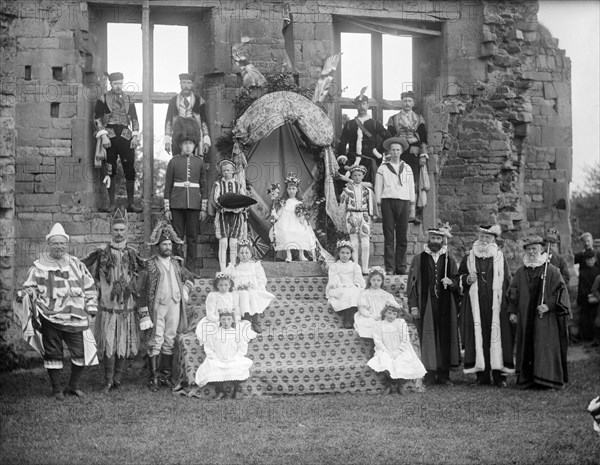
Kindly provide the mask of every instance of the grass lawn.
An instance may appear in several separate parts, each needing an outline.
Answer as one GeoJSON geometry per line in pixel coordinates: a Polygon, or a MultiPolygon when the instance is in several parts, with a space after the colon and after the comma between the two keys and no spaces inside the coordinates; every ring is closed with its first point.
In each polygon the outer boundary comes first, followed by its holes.
{"type": "Polygon", "coordinates": [[[48,377],[42,368],[0,374],[0,464],[47,463],[73,464],[262,463],[370,463],[527,464],[600,464],[600,437],[592,430],[592,417],[585,411],[589,401],[600,393],[600,353],[592,352],[585,358],[569,363],[571,384],[563,391],[519,391],[510,383],[507,389],[468,386],[472,378],[453,372],[454,387],[430,387],[425,394],[389,395],[324,395],[213,401],[174,396],[165,390],[158,393],[148,392],[137,361],[131,364],[122,390],[105,396],[99,392],[102,379],[100,367],[89,369],[84,376],[85,400],[68,397],[63,403],[51,398],[48,377]]]}

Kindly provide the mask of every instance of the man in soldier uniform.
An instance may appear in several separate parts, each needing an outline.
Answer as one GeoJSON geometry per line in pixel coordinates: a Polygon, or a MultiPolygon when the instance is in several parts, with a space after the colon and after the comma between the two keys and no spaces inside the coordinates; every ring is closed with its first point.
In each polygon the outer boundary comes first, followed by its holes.
{"type": "Polygon", "coordinates": [[[183,73],[179,75],[181,92],[171,99],[168,106],[165,124],[165,151],[174,155],[178,155],[181,151],[180,147],[173,143],[174,124],[179,117],[189,118],[193,118],[197,123],[199,130],[199,136],[195,154],[202,156],[207,153],[211,145],[205,110],[205,102],[203,98],[193,92],[194,80],[194,75],[187,73],[183,73]]]}
{"type": "MultiPolygon", "coordinates": [[[[205,221],[207,217],[207,204],[206,173],[202,158],[193,153],[199,141],[200,132],[196,121],[192,118],[177,118],[174,129],[174,142],[182,152],[170,159],[167,167],[164,194],[164,201],[165,217],[171,222],[179,238],[185,237],[187,252],[185,262],[187,268],[193,272],[197,256],[197,240],[199,232],[199,221],[205,221]]],[[[178,254],[183,257],[182,250],[177,250],[178,254]]]]}
{"type": "Polygon", "coordinates": [[[117,171],[117,157],[120,157],[126,181],[127,203],[127,211],[139,213],[143,210],[134,204],[135,170],[135,150],[138,145],[139,125],[135,105],[131,103],[130,98],[123,91],[123,74],[119,72],[109,74],[111,90],[105,94],[96,102],[95,113],[95,120],[96,138],[101,138],[103,147],[107,150],[107,163],[109,206],[106,211],[113,213],[116,208],[115,198],[116,188],[115,178],[117,171]]]}

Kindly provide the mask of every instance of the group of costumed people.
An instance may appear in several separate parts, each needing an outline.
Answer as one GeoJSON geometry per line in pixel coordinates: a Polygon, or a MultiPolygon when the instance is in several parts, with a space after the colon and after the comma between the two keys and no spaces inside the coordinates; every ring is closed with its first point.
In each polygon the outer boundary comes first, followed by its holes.
{"type": "MultiPolygon", "coordinates": [[[[375,340],[376,357],[368,363],[375,371],[383,371],[388,377],[388,388],[401,379],[423,380],[424,384],[452,385],[449,371],[461,364],[461,340],[464,348],[463,372],[477,375],[474,384],[506,387],[507,375],[517,372],[517,386],[524,389],[537,387],[562,388],[568,381],[567,363],[568,327],[570,304],[567,288],[559,268],[551,263],[548,245],[557,238],[557,232],[551,229],[545,238],[534,236],[525,239],[523,264],[511,278],[506,259],[496,242],[502,233],[499,225],[487,225],[479,227],[479,238],[458,265],[448,253],[447,241],[452,236],[448,224],[428,230],[428,241],[422,252],[414,256],[409,270],[406,295],[408,307],[401,312],[402,317],[415,323],[419,335],[420,359],[416,357],[404,328],[396,328],[395,339],[382,340],[383,335],[391,338],[392,326],[393,318],[388,319],[387,312],[392,307],[401,309],[393,295],[383,289],[386,273],[382,267],[372,267],[365,281],[361,268],[352,259],[354,244],[349,241],[338,242],[337,261],[329,266],[329,278],[326,293],[330,306],[340,314],[344,328],[354,328],[359,336],[375,340]],[[516,360],[512,355],[516,343],[516,360]]],[[[409,386],[420,388],[419,384],[409,386]]]]}
{"type": "MultiPolygon", "coordinates": [[[[116,157],[121,157],[127,183],[128,211],[139,212],[133,201],[133,152],[138,142],[136,109],[122,92],[123,74],[108,75],[112,88],[96,103],[97,159],[105,169],[104,183],[110,196],[107,210],[114,213],[110,242],[81,261],[67,253],[69,236],[58,222],[46,237],[49,251],[33,264],[20,294],[22,319],[27,340],[42,352],[56,399],[68,394],[84,396],[79,384],[84,367],[104,361],[104,393],[121,387],[125,360],[138,355],[141,332],[147,335],[148,386],[155,392],[162,386],[173,387],[173,352],[177,335],[188,328],[185,306],[193,286],[199,223],[214,215],[220,269],[206,303],[206,315],[194,329],[207,357],[196,373],[196,385],[215,384],[215,397],[225,397],[230,382],[234,398],[240,396],[239,383],[249,377],[252,361],[247,357],[248,343],[262,331],[258,319],[275,297],[266,290],[267,279],[247,237],[248,198],[245,185],[238,176],[240,167],[233,160],[223,159],[218,165],[220,178],[208,187],[203,156],[211,145],[202,98],[193,92],[193,75],[180,74],[181,92],[170,101],[165,126],[165,149],[172,155],[165,174],[164,219],[158,222],[149,240],[157,252],[145,261],[129,243],[126,214],[115,206],[116,157]],[[71,377],[65,389],[62,381],[63,340],[71,352],[71,377]],[[93,336],[88,322],[95,317],[93,336]]],[[[362,92],[355,100],[358,116],[345,123],[338,148],[339,179],[345,182],[338,194],[350,240],[337,243],[337,260],[330,263],[326,296],[333,310],[340,315],[344,328],[354,328],[358,337],[373,339],[375,354],[367,365],[386,376],[386,392],[404,389],[422,390],[422,382],[450,385],[450,369],[461,364],[461,340],[464,347],[464,372],[477,375],[476,384],[506,386],[506,375],[516,371],[520,387],[542,386],[560,388],[567,382],[566,350],[569,301],[562,273],[549,259],[543,238],[527,238],[523,264],[511,278],[505,258],[495,242],[501,233],[500,225],[482,226],[470,252],[458,265],[448,254],[449,226],[428,230],[428,243],[407,268],[406,260],[408,221],[420,222],[428,188],[426,127],[423,118],[413,111],[414,94],[402,93],[402,111],[389,119],[387,129],[368,115],[368,98],[362,92]],[[384,237],[384,267],[369,267],[371,222],[381,214],[384,237]],[[384,287],[386,276],[408,271],[407,310],[384,287]],[[411,343],[405,318],[416,323],[420,346],[417,352],[411,343]],[[516,341],[516,363],[512,358],[516,341]]],[[[297,174],[288,173],[282,195],[280,184],[272,184],[267,194],[272,198],[270,237],[275,250],[285,252],[285,262],[291,262],[296,249],[299,260],[317,259],[318,242],[308,220],[297,174]]]]}

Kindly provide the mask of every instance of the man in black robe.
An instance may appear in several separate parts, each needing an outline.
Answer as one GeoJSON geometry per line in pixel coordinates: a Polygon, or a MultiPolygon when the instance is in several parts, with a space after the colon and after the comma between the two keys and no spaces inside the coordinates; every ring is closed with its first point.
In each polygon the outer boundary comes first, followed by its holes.
{"type": "Polygon", "coordinates": [[[407,295],[410,308],[418,330],[421,347],[421,359],[427,371],[424,382],[430,384],[436,383],[446,385],[452,385],[449,379],[450,368],[459,365],[460,357],[457,316],[457,309],[454,292],[458,290],[458,276],[456,262],[448,255],[447,248],[444,244],[445,238],[451,237],[448,227],[427,230],[429,237],[423,252],[414,257],[409,270],[407,295]]]}
{"type": "Polygon", "coordinates": [[[510,282],[510,276],[506,260],[495,242],[502,232],[499,225],[486,226],[479,227],[479,239],[474,243],[471,251],[463,259],[459,268],[460,281],[463,291],[463,298],[461,308],[461,321],[465,346],[464,373],[477,373],[477,385],[489,385],[492,379],[496,387],[506,387],[506,374],[514,372],[512,331],[506,310],[506,291],[510,282]]]}
{"type": "Polygon", "coordinates": [[[516,371],[518,375],[518,386],[525,389],[538,386],[556,388],[562,388],[568,381],[567,361],[568,331],[567,326],[570,304],[566,286],[558,268],[548,263],[547,255],[543,250],[544,243],[542,237],[534,236],[526,240],[524,246],[526,254],[523,260],[523,265],[517,270],[508,290],[508,312],[512,323],[517,325],[516,346],[516,371]]]}

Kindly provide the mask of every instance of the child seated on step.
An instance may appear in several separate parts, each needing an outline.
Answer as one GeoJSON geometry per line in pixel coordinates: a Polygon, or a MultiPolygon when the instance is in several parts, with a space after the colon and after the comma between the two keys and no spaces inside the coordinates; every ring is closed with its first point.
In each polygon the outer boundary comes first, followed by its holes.
{"type": "Polygon", "coordinates": [[[239,295],[233,291],[234,283],[230,275],[224,272],[217,272],[213,284],[215,291],[211,292],[207,295],[205,306],[206,310],[206,316],[200,320],[196,329],[196,334],[201,345],[204,344],[209,336],[217,332],[219,325],[219,309],[230,309],[234,316],[235,321],[239,324],[239,331],[247,343],[258,335],[251,327],[250,322],[241,319],[242,315],[240,310],[239,299],[239,295]]]}
{"type": "Polygon", "coordinates": [[[393,295],[383,289],[383,285],[385,278],[385,271],[383,267],[377,266],[373,266],[369,271],[367,278],[366,289],[363,290],[359,298],[358,307],[358,311],[354,318],[354,328],[360,337],[365,338],[373,338],[373,330],[381,318],[381,313],[386,304],[396,302],[393,295]]]}
{"type": "Polygon", "coordinates": [[[195,381],[199,388],[213,382],[215,386],[215,399],[220,399],[226,396],[228,385],[233,384],[232,397],[236,399],[241,398],[240,382],[249,378],[250,374],[249,369],[253,363],[251,359],[247,358],[248,344],[240,331],[240,327],[232,308],[221,308],[218,313],[219,326],[214,333],[207,335],[204,345],[206,358],[196,372],[195,381]]]}
{"type": "Polygon", "coordinates": [[[270,232],[271,241],[274,245],[275,251],[286,251],[286,262],[292,262],[292,250],[298,250],[300,261],[308,261],[303,251],[310,250],[314,261],[316,261],[316,237],[305,215],[306,211],[302,201],[302,196],[299,188],[300,180],[294,173],[290,173],[285,180],[285,191],[282,197],[278,201],[274,203],[274,208],[271,213],[274,224],[270,232]]]}
{"type": "Polygon", "coordinates": [[[416,353],[411,343],[407,323],[398,317],[401,305],[396,302],[387,302],[382,311],[380,319],[373,330],[373,339],[375,343],[375,355],[367,363],[369,367],[378,372],[384,372],[385,378],[385,388],[383,394],[389,394],[395,391],[402,393],[401,380],[421,379],[426,374],[426,370],[416,353]]]}
{"type": "Polygon", "coordinates": [[[328,283],[326,287],[326,296],[329,303],[335,312],[341,313],[343,320],[343,327],[349,329],[353,327],[354,318],[354,314],[358,309],[358,303],[359,297],[365,286],[365,283],[360,266],[351,260],[353,250],[353,246],[351,242],[342,240],[336,244],[336,254],[339,259],[335,262],[330,264],[328,273],[329,277],[328,283]]]}
{"type": "Polygon", "coordinates": [[[266,290],[267,279],[263,268],[260,262],[255,260],[251,242],[246,240],[239,240],[238,245],[237,265],[230,264],[227,270],[235,284],[235,291],[239,297],[239,304],[242,318],[251,322],[252,330],[258,333],[262,333],[258,321],[258,315],[263,313],[275,296],[266,290]]]}

